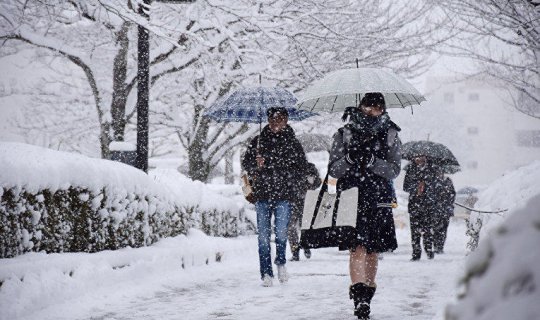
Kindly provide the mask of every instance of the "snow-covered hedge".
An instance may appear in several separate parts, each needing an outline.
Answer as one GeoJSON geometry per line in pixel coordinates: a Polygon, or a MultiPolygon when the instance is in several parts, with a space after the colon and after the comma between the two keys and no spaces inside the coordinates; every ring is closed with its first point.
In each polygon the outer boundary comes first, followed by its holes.
{"type": "Polygon", "coordinates": [[[174,189],[159,181],[157,176],[147,175],[132,167],[116,162],[92,158],[23,144],[1,142],[0,150],[0,258],[11,257],[30,251],[61,252],[93,252],[109,249],[116,249],[128,246],[137,247],[148,245],[161,238],[183,234],[191,227],[198,228],[210,235],[223,236],[234,236],[250,232],[254,229],[252,224],[245,216],[242,209],[232,201],[208,191],[202,192],[202,187],[185,178],[181,188],[174,189]],[[198,188],[199,196],[204,195],[208,203],[202,205],[189,194],[198,188]]]}
{"type": "Polygon", "coordinates": [[[480,320],[509,319],[540,319],[540,254],[538,246],[540,242],[540,192],[529,201],[522,199],[526,204],[519,210],[512,210],[507,219],[503,223],[492,229],[488,235],[480,241],[478,248],[468,258],[464,274],[461,281],[463,288],[462,292],[457,301],[446,309],[446,320],[453,320],[471,319],[480,320]]]}
{"type": "Polygon", "coordinates": [[[540,193],[540,161],[537,160],[528,165],[506,173],[501,177],[489,185],[490,186],[480,193],[478,202],[475,204],[475,208],[482,211],[497,211],[503,209],[509,210],[500,214],[472,212],[469,218],[467,234],[470,236],[468,247],[472,250],[476,248],[480,239],[486,237],[490,232],[504,221],[507,214],[513,211],[524,207],[528,199],[535,195],[540,193]]]}

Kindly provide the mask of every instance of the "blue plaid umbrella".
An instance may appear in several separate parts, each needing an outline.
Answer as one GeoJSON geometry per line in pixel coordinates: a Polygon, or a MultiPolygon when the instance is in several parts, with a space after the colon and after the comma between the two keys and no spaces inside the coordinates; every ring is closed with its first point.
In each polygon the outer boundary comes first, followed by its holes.
{"type": "Polygon", "coordinates": [[[237,90],[228,96],[221,99],[211,106],[204,112],[204,116],[208,117],[216,121],[221,122],[230,121],[234,122],[261,123],[267,121],[266,111],[272,107],[285,107],[289,114],[289,120],[297,121],[305,119],[317,114],[303,110],[297,110],[295,107],[297,100],[293,94],[283,88],[273,87],[257,87],[253,88],[246,88],[237,90]]]}

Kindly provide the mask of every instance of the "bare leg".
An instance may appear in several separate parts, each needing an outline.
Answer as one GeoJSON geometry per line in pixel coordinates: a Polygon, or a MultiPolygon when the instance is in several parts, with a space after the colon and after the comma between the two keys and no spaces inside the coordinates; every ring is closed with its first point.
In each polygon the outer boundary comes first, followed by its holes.
{"type": "Polygon", "coordinates": [[[376,287],[376,284],[375,280],[378,269],[378,254],[376,253],[366,254],[366,285],[370,286],[371,287],[376,287]]]}
{"type": "Polygon", "coordinates": [[[354,251],[350,251],[350,263],[349,265],[351,281],[352,284],[363,283],[367,285],[372,287],[376,286],[375,279],[378,267],[378,254],[374,253],[368,254],[365,248],[359,245],[354,251]]]}

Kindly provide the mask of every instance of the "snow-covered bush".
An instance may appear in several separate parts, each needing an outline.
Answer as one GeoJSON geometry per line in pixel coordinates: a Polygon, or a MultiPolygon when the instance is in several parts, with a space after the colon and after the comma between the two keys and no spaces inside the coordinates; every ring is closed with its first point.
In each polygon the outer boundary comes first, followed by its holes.
{"type": "Polygon", "coordinates": [[[477,320],[510,319],[540,319],[540,251],[537,247],[540,243],[540,192],[527,203],[523,209],[511,211],[506,221],[492,230],[487,237],[481,240],[477,249],[468,257],[465,273],[461,281],[463,289],[456,303],[447,307],[446,312],[446,320],[473,319],[477,320]]]}
{"type": "Polygon", "coordinates": [[[535,161],[528,165],[506,173],[501,177],[495,181],[487,188],[479,194],[479,199],[475,206],[475,208],[481,211],[496,211],[504,209],[508,209],[508,211],[500,213],[488,213],[472,212],[467,222],[467,234],[470,238],[468,246],[471,251],[475,250],[479,242],[482,238],[487,236],[492,230],[503,222],[507,214],[517,209],[522,208],[525,204],[532,196],[540,193],[540,161],[535,161]]]}
{"type": "Polygon", "coordinates": [[[174,190],[157,180],[156,176],[148,175],[132,167],[116,162],[98,159],[16,143],[0,143],[0,258],[11,257],[30,251],[61,252],[93,252],[109,249],[116,249],[128,246],[137,247],[148,245],[162,238],[186,233],[189,227],[199,228],[209,235],[222,236],[234,236],[248,232],[254,229],[252,224],[245,216],[242,208],[223,197],[201,190],[204,186],[196,185],[199,189],[199,196],[204,195],[208,203],[202,205],[191,198],[189,193],[196,189],[192,181],[186,178],[180,190],[174,190]]]}

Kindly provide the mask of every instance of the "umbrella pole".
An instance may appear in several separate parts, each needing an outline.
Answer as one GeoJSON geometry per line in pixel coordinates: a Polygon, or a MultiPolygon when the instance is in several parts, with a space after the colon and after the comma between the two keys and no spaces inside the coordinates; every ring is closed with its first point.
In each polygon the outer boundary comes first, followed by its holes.
{"type": "Polygon", "coordinates": [[[260,139],[261,137],[262,127],[262,123],[263,122],[259,121],[259,136],[257,142],[257,154],[259,154],[260,139]]]}
{"type": "Polygon", "coordinates": [[[257,140],[257,155],[259,155],[259,151],[261,135],[262,131],[262,119],[261,106],[259,106],[258,121],[259,119],[259,136],[257,140]]]}

